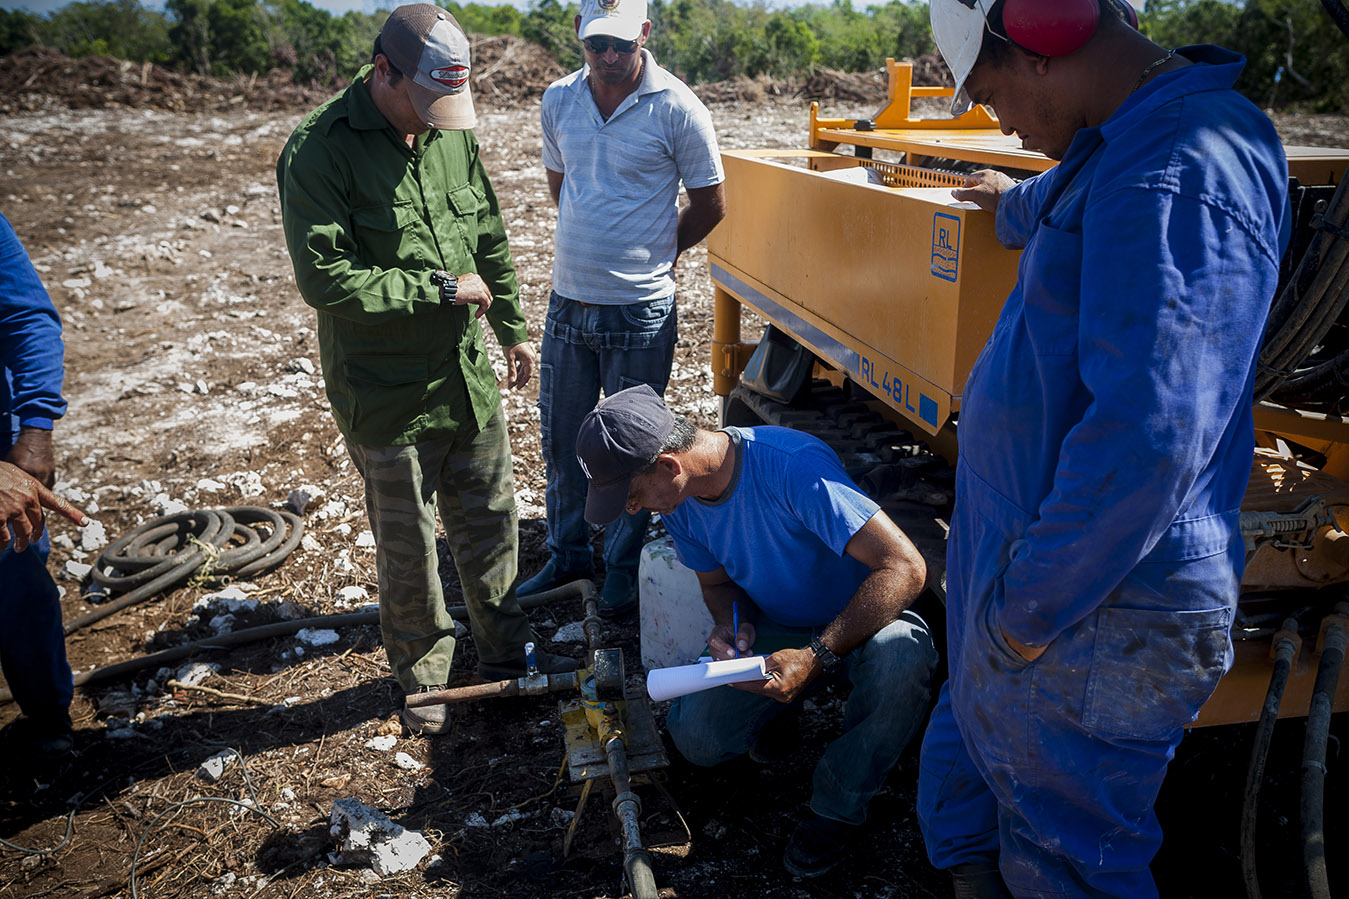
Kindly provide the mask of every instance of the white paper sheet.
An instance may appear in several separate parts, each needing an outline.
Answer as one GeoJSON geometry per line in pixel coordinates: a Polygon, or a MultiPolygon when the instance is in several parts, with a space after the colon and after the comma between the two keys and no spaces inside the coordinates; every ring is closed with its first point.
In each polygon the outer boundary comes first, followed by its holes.
{"type": "Polygon", "coordinates": [[[690,665],[654,669],[648,673],[647,688],[652,701],[662,701],[727,684],[767,679],[765,657],[761,655],[736,659],[713,661],[705,661],[690,665]]]}

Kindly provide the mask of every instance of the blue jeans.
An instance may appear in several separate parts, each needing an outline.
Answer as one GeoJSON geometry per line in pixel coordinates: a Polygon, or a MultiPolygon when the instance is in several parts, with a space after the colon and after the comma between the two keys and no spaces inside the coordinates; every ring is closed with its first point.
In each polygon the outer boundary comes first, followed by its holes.
{"type": "Polygon", "coordinates": [[[13,552],[12,545],[0,554],[0,667],[19,707],[29,717],[41,719],[65,714],[73,696],[72,675],[66,656],[61,607],[57,588],[46,566],[50,548],[49,536],[45,531],[40,540],[21,553],[13,552]]]}
{"type": "MultiPolygon", "coordinates": [[[[554,563],[564,571],[590,570],[592,563],[588,527],[583,515],[588,482],[576,458],[575,445],[582,418],[605,396],[645,383],[662,396],[669,380],[677,329],[675,297],[623,305],[586,305],[555,293],[551,294],[542,343],[540,385],[541,444],[547,472],[546,501],[548,533],[547,542],[554,563]]],[[[650,513],[625,514],[606,528],[604,557],[607,570],[626,569],[634,574],[650,513]]]]}
{"type": "MultiPolygon", "coordinates": [[[[928,706],[932,675],[939,658],[926,623],[915,612],[907,611],[847,656],[842,671],[853,687],[845,704],[843,733],[829,745],[815,768],[810,806],[816,815],[851,824],[864,823],[868,805],[921,725],[928,706]]],[[[765,725],[788,708],[775,700],[725,685],[673,700],[666,724],[679,752],[696,765],[711,766],[746,754],[765,725]]],[[[759,645],[770,637],[774,622],[760,621],[759,645]]],[[[797,646],[807,645],[810,632],[802,630],[797,646]]]]}

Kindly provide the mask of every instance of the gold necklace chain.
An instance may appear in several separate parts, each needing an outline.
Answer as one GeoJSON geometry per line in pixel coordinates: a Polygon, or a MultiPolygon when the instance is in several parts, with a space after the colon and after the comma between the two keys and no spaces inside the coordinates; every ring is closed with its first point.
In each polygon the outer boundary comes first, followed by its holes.
{"type": "Polygon", "coordinates": [[[1139,89],[1152,71],[1165,64],[1175,57],[1176,51],[1173,49],[1167,51],[1166,55],[1149,64],[1142,72],[1137,81],[1131,90],[1131,93],[1139,89]]]}

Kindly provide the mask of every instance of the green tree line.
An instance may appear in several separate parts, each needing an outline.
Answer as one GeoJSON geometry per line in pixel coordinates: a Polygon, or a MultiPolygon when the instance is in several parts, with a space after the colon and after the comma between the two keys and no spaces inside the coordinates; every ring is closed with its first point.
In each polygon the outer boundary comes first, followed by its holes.
{"type": "MultiPolygon", "coordinates": [[[[298,82],[336,86],[349,78],[368,57],[371,45],[387,12],[331,14],[302,0],[168,0],[163,13],[133,0],[78,0],[44,16],[20,10],[0,10],[0,55],[31,45],[51,46],[73,57],[100,55],[170,65],[201,74],[262,73],[275,68],[290,69],[298,82]]],[[[858,9],[848,0],[770,9],[762,2],[746,3],[727,0],[649,0],[654,32],[649,46],[661,63],[691,83],[764,75],[778,77],[808,74],[822,67],[847,71],[877,70],[887,57],[914,57],[933,52],[926,1],[895,0],[858,9]]],[[[1261,106],[1298,106],[1321,112],[1349,109],[1349,40],[1335,28],[1317,0],[1150,0],[1141,22],[1142,31],[1165,46],[1215,42],[1241,52],[1250,60],[1239,87],[1261,106]]],[[[571,24],[578,5],[572,0],[534,0],[527,6],[444,3],[470,33],[517,36],[540,44],[570,68],[582,62],[571,24]]]]}

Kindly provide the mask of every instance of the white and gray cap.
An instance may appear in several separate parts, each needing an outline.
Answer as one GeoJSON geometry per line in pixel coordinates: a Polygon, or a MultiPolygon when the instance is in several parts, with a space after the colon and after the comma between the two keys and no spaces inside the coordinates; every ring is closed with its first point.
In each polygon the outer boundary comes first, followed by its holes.
{"type": "Polygon", "coordinates": [[[432,4],[412,4],[397,7],[385,22],[380,33],[380,46],[384,55],[410,81],[408,92],[414,108],[428,127],[447,130],[469,130],[476,125],[476,116],[469,87],[470,55],[468,37],[449,12],[432,4]]]}

